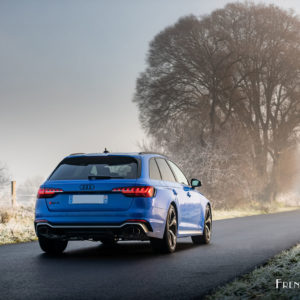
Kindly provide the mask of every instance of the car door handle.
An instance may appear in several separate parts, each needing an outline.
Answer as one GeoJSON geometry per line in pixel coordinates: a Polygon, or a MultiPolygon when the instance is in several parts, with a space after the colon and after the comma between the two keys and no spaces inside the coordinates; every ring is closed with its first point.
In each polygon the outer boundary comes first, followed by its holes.
{"type": "Polygon", "coordinates": [[[175,195],[177,195],[177,193],[175,189],[173,189],[174,196],[175,195]]]}
{"type": "Polygon", "coordinates": [[[187,192],[187,196],[190,197],[191,197],[191,196],[190,192],[187,192]]]}

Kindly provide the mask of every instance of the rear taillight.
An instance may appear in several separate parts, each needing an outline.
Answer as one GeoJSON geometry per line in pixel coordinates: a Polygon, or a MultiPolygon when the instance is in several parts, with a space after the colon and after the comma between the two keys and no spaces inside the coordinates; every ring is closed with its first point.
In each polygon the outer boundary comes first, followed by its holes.
{"type": "Polygon", "coordinates": [[[54,188],[40,188],[38,191],[37,197],[40,198],[50,198],[54,196],[58,193],[64,192],[63,191],[62,189],[54,188]]]}
{"type": "Polygon", "coordinates": [[[131,197],[147,197],[145,198],[153,197],[155,192],[155,191],[154,187],[150,186],[140,186],[138,187],[127,187],[115,188],[111,191],[116,192],[120,192],[126,196],[131,197]]]}

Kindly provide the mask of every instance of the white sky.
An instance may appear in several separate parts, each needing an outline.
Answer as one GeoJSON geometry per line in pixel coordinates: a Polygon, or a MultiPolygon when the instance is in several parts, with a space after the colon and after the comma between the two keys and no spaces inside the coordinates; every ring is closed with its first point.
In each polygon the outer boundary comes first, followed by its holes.
{"type": "MultiPolygon", "coordinates": [[[[6,163],[13,178],[19,182],[37,175],[47,176],[63,157],[74,152],[94,152],[103,151],[104,146],[113,151],[138,151],[137,143],[146,138],[138,123],[138,112],[132,101],[137,75],[145,69],[145,59],[149,43],[157,33],[175,22],[179,17],[190,14],[200,15],[207,14],[217,8],[221,8],[230,1],[170,0],[116,0],[112,1],[72,0],[34,0],[20,1],[1,0],[0,5],[0,161],[6,163]]],[[[292,8],[300,14],[300,1],[265,1],[286,8],[292,8]]]]}

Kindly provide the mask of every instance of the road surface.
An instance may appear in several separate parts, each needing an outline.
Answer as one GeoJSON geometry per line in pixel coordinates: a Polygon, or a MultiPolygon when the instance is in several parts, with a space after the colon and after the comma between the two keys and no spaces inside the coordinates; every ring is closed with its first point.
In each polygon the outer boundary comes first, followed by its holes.
{"type": "Polygon", "coordinates": [[[37,242],[0,246],[0,299],[159,299],[199,299],[213,288],[225,283],[240,275],[250,271],[284,249],[291,247],[300,241],[300,210],[296,211],[224,220],[214,222],[212,244],[203,246],[194,246],[189,238],[178,240],[179,244],[176,253],[169,255],[161,255],[153,254],[148,242],[133,242],[119,243],[116,248],[107,248],[97,242],[70,242],[64,254],[59,257],[50,257],[42,253],[37,242]]]}

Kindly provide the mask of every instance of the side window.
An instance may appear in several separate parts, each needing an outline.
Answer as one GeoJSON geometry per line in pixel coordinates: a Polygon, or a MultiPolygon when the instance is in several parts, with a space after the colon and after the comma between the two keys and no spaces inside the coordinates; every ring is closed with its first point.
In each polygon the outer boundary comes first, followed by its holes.
{"type": "Polygon", "coordinates": [[[175,182],[176,182],[176,180],[170,168],[165,159],[160,158],[156,158],[156,161],[158,165],[160,172],[161,172],[162,180],[166,181],[175,182]]]}
{"type": "Polygon", "coordinates": [[[183,173],[179,168],[177,165],[170,161],[168,161],[168,162],[172,169],[176,177],[177,181],[178,182],[186,185],[190,185],[188,183],[188,181],[183,173]]]}
{"type": "Polygon", "coordinates": [[[160,180],[162,179],[157,164],[154,159],[155,158],[151,158],[149,162],[149,177],[152,179],[156,180],[160,180]]]}

